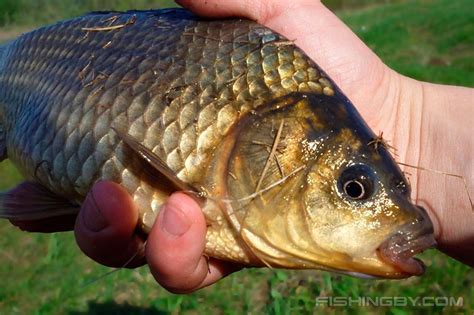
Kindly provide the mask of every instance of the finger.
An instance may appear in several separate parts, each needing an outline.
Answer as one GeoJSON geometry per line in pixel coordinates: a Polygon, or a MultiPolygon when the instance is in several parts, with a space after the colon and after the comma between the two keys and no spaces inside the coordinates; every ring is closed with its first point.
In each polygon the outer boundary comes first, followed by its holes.
{"type": "Polygon", "coordinates": [[[138,211],[127,191],[118,184],[111,182],[97,182],[88,195],[78,216],[75,225],[75,232],[76,240],[79,246],[85,254],[94,260],[104,265],[114,267],[135,267],[144,264],[144,246],[143,242],[135,232],[138,220],[138,211]],[[130,260],[127,266],[123,265],[130,260]]]}
{"type": "Polygon", "coordinates": [[[207,260],[207,267],[208,267],[206,276],[202,282],[198,286],[187,291],[182,291],[182,293],[188,293],[210,285],[214,283],[228,275],[234,272],[241,270],[243,267],[240,265],[212,258],[203,257],[207,260]]]}
{"type": "Polygon", "coordinates": [[[198,204],[190,197],[182,193],[174,193],[163,207],[149,236],[146,247],[146,257],[151,271],[155,278],[162,286],[175,293],[183,293],[190,292],[213,283],[228,274],[240,268],[236,266],[213,259],[206,258],[203,254],[205,245],[206,225],[205,218],[198,204]]]}
{"type": "Polygon", "coordinates": [[[312,58],[329,75],[356,105],[363,104],[367,97],[367,93],[379,86],[384,74],[382,70],[386,68],[377,56],[336,16],[319,1],[310,0],[284,1],[271,1],[259,0],[255,1],[243,0],[239,1],[231,0],[178,0],[177,3],[191,10],[197,14],[210,17],[227,17],[234,16],[252,19],[268,27],[292,40],[312,58]]]}
{"type": "Polygon", "coordinates": [[[261,10],[267,10],[267,7],[273,6],[273,4],[267,5],[262,1],[250,1],[246,0],[238,1],[232,1],[226,0],[222,1],[216,0],[212,1],[198,0],[177,0],[175,2],[201,16],[217,18],[234,17],[243,17],[263,23],[262,16],[267,14],[261,10]]]}

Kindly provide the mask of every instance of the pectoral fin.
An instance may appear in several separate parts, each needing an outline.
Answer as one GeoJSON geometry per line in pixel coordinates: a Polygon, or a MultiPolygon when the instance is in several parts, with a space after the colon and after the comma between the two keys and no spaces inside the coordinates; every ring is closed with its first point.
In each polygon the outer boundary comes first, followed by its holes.
{"type": "Polygon", "coordinates": [[[200,190],[178,178],[177,174],[169,168],[167,164],[157,155],[143,145],[134,138],[128,134],[120,131],[114,128],[112,128],[116,133],[121,140],[125,143],[140,157],[144,160],[152,167],[152,171],[155,171],[163,176],[172,183],[175,189],[184,191],[193,192],[200,194],[201,192],[200,190]]]}
{"type": "Polygon", "coordinates": [[[55,194],[40,184],[32,182],[24,182],[8,192],[0,193],[0,218],[15,220],[36,220],[60,216],[66,215],[77,214],[81,208],[77,205],[74,205],[69,201],[55,194]]]}

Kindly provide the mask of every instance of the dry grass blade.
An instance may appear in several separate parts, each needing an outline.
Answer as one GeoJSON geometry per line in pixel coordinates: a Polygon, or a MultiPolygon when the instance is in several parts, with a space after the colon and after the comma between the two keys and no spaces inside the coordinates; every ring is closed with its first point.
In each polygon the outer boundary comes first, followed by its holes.
{"type": "Polygon", "coordinates": [[[267,147],[271,147],[272,146],[268,144],[263,142],[254,140],[254,141],[251,142],[251,144],[259,145],[267,147]]]}
{"type": "Polygon", "coordinates": [[[126,267],[137,257],[140,252],[143,252],[143,248],[145,248],[146,241],[143,246],[136,251],[123,265],[117,268],[112,269],[112,270],[101,275],[96,278],[89,281],[85,283],[82,287],[87,287],[105,278],[106,277],[111,275],[121,270],[126,267]]]}
{"type": "Polygon", "coordinates": [[[91,32],[95,32],[106,31],[117,30],[126,27],[126,26],[134,24],[136,20],[136,15],[133,15],[129,20],[122,24],[105,26],[106,27],[87,27],[81,28],[82,31],[91,32]]]}
{"type": "Polygon", "coordinates": [[[378,136],[377,136],[373,139],[367,143],[367,146],[373,146],[376,152],[378,152],[379,147],[382,147],[389,151],[395,156],[397,156],[396,149],[396,148],[389,144],[389,141],[384,139],[383,136],[383,132],[380,132],[378,136]]]}
{"type": "Polygon", "coordinates": [[[400,165],[417,169],[424,171],[427,171],[442,175],[449,176],[461,179],[463,183],[465,189],[471,206],[471,210],[474,211],[474,209],[471,195],[470,195],[466,179],[461,175],[449,173],[437,170],[412,165],[400,162],[396,162],[400,165]]]}
{"type": "Polygon", "coordinates": [[[112,43],[112,41],[108,41],[105,45],[102,46],[103,49],[105,49],[109,47],[110,47],[110,46],[112,43]]]}
{"type": "Polygon", "coordinates": [[[86,28],[82,28],[83,31],[93,32],[108,31],[120,29],[128,25],[127,23],[118,25],[102,27],[86,28]]]}
{"type": "Polygon", "coordinates": [[[256,192],[260,190],[261,185],[270,165],[270,162],[275,154],[280,141],[284,123],[284,119],[282,119],[280,123],[279,128],[275,137],[273,145],[270,153],[267,159],[260,177],[255,190],[256,192]]]}
{"type": "Polygon", "coordinates": [[[297,173],[303,170],[306,166],[302,165],[281,179],[266,187],[256,192],[245,197],[233,200],[231,199],[222,199],[222,200],[214,198],[218,201],[221,201],[229,203],[234,202],[239,202],[253,199],[254,198],[261,194],[266,192],[283,183],[297,173]]]}
{"type": "Polygon", "coordinates": [[[184,192],[197,196],[206,198],[215,201],[219,201],[227,203],[247,201],[252,199],[263,193],[264,193],[270,190],[283,183],[296,174],[304,169],[305,167],[306,166],[302,165],[291,172],[287,175],[281,179],[266,187],[254,193],[244,197],[237,199],[225,199],[217,197],[210,196],[209,194],[205,194],[197,192],[192,190],[188,190],[184,191],[184,192]]]}
{"type": "Polygon", "coordinates": [[[275,153],[274,158],[280,173],[281,177],[284,178],[285,176],[283,169],[278,158],[278,155],[276,154],[275,153]]]}
{"type": "Polygon", "coordinates": [[[103,23],[109,22],[109,26],[113,24],[119,17],[118,15],[113,15],[115,16],[112,16],[104,20],[101,20],[102,24],[103,23]]]}
{"type": "Polygon", "coordinates": [[[78,75],[79,78],[82,82],[85,79],[86,75],[86,73],[92,65],[93,61],[95,57],[92,53],[86,65],[80,71],[78,75]]]}
{"type": "Polygon", "coordinates": [[[270,41],[264,44],[265,45],[270,45],[270,44],[275,46],[278,47],[290,46],[294,46],[295,44],[296,39],[292,40],[280,40],[270,41]]]}

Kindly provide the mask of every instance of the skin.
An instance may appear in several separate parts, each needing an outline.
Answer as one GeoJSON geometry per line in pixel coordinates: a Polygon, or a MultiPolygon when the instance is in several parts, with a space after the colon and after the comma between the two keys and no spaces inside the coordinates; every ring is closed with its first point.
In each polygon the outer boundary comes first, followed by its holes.
{"type": "MultiPolygon", "coordinates": [[[[473,141],[474,89],[432,84],[418,81],[402,76],[386,66],[352,31],[317,0],[284,1],[180,0],[179,4],[201,15],[215,18],[236,16],[252,19],[292,39],[327,72],[351,100],[374,131],[383,131],[383,135],[397,150],[397,160],[409,164],[460,175],[465,178],[468,188],[472,191],[474,176],[473,163],[465,163],[473,159],[474,148],[473,141]]],[[[100,182],[95,185],[87,198],[77,219],[68,217],[47,220],[12,223],[25,230],[49,232],[63,230],[74,229],[78,244],[85,254],[101,264],[116,267],[123,266],[130,258],[135,257],[126,267],[135,267],[147,263],[158,283],[170,291],[177,293],[188,293],[209,285],[241,267],[203,256],[206,224],[199,205],[189,196],[179,192],[172,195],[160,213],[146,244],[135,232],[138,217],[137,210],[130,197],[120,186],[109,182],[100,182]]],[[[438,249],[468,265],[474,266],[474,213],[462,180],[432,172],[408,168],[413,191],[412,196],[416,203],[426,208],[435,226],[435,236],[438,242],[438,249]]]]}

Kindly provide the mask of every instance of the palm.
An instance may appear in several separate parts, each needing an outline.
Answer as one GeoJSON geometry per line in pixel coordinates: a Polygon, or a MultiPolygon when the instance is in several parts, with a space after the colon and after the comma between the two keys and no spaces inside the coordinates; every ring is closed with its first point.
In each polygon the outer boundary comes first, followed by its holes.
{"type": "Polygon", "coordinates": [[[177,1],[200,14],[215,17],[242,16],[253,19],[292,40],[327,73],[351,100],[372,129],[376,131],[384,130],[384,134],[390,136],[392,132],[384,127],[383,117],[391,116],[386,112],[392,110],[396,101],[393,97],[385,97],[390,94],[397,95],[388,91],[391,76],[398,76],[395,72],[391,71],[355,34],[332,13],[318,1],[307,0],[293,1],[229,1],[177,1]]]}

